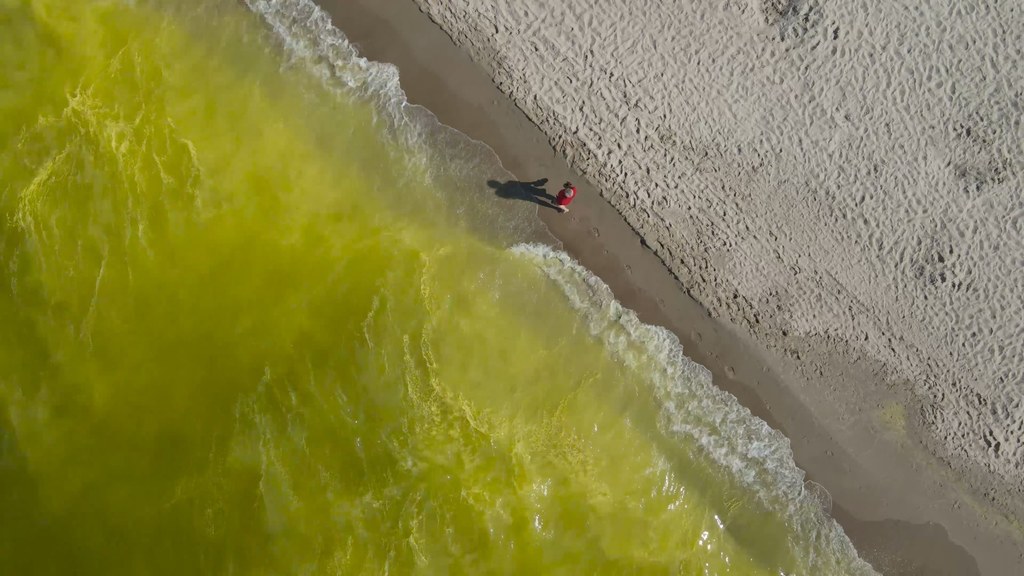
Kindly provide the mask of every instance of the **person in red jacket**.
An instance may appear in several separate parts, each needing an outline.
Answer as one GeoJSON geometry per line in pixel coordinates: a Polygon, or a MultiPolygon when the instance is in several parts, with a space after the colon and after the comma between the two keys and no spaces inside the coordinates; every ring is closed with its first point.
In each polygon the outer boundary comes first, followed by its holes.
{"type": "Polygon", "coordinates": [[[576,188],[572,183],[567,181],[557,195],[555,200],[557,208],[563,213],[568,212],[569,208],[568,207],[576,196],[577,192],[576,188]]]}

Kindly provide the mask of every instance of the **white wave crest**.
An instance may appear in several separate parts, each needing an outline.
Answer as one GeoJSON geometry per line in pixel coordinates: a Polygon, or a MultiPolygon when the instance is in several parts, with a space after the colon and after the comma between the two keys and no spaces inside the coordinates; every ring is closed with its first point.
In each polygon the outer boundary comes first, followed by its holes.
{"type": "Polygon", "coordinates": [[[571,304],[583,317],[591,334],[602,342],[616,360],[649,376],[650,384],[662,408],[660,427],[668,435],[682,435],[695,442],[719,465],[728,470],[734,480],[753,493],[767,506],[781,515],[800,537],[801,551],[807,564],[827,574],[875,574],[872,568],[860,558],[840,526],[823,511],[820,490],[809,490],[803,472],[795,463],[789,440],[753,414],[733,396],[714,385],[709,370],[685,356],[679,339],[668,329],[642,323],[634,312],[622,306],[604,282],[564,252],[540,244],[520,244],[511,248],[512,252],[533,262],[562,289],[571,304]]]}

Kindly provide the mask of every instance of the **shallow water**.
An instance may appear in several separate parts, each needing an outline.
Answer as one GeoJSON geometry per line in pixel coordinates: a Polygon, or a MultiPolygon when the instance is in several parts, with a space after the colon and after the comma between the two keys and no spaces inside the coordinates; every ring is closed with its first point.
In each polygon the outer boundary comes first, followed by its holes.
{"type": "Polygon", "coordinates": [[[373,70],[370,63],[310,52],[327,37],[321,16],[297,19],[311,34],[300,39],[275,9],[310,6],[301,2],[224,2],[0,1],[0,511],[0,572],[13,574],[638,573],[718,574],[869,573],[839,530],[805,491],[785,440],[711,386],[707,371],[683,358],[677,340],[618,306],[602,283],[559,252],[539,245],[508,246],[533,234],[528,208],[496,200],[484,186],[487,151],[432,124],[428,114],[401,103],[394,86],[356,81],[341,72],[373,70]]]}

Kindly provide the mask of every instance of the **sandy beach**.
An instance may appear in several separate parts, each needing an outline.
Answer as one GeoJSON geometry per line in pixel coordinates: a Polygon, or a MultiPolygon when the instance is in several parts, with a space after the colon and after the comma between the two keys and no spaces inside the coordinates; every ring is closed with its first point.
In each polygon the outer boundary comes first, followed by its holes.
{"type": "MultiPolygon", "coordinates": [[[[421,1],[429,16],[412,0],[320,0],[338,26],[369,59],[396,64],[410,102],[425,106],[446,124],[489,145],[519,180],[549,179],[548,193],[566,179],[577,183],[581,196],[567,216],[542,207],[538,215],[571,255],[609,284],[618,299],[648,323],[667,327],[679,336],[687,355],[711,370],[717,384],[790,439],[797,464],[831,494],[831,510],[863,557],[883,574],[1003,575],[1024,572],[1021,524],[1020,335],[1020,231],[1019,163],[1020,119],[1001,134],[985,134],[986,121],[964,122],[958,146],[942,153],[966,160],[957,178],[972,179],[976,197],[949,203],[920,223],[931,231],[922,245],[910,231],[877,259],[849,247],[889,242],[884,214],[907,212],[906,206],[929,202],[927,196],[846,198],[845,185],[865,175],[853,170],[819,182],[826,197],[801,197],[806,182],[789,181],[797,196],[769,205],[762,191],[801,171],[764,150],[775,148],[823,162],[846,158],[854,166],[863,147],[856,126],[834,128],[830,151],[811,151],[815,138],[792,144],[786,130],[822,130],[813,109],[806,109],[809,127],[786,115],[761,114],[729,90],[730,79],[702,70],[701,81],[731,98],[729,107],[686,93],[694,113],[659,108],[662,94],[641,92],[651,78],[623,79],[621,94],[604,94],[600,73],[616,81],[617,68],[586,48],[596,38],[570,26],[605,27],[615,11],[592,14],[561,13],[549,24],[534,1],[509,15],[457,3],[421,1]],[[752,154],[722,150],[715,134],[685,134],[679,127],[717,110],[719,126],[755,117],[737,138],[752,145],[752,154]],[[837,205],[832,196],[851,205],[825,219],[865,220],[870,231],[864,238],[819,229],[786,223],[822,220],[818,208],[837,205]],[[673,198],[665,174],[684,174],[703,189],[721,189],[706,200],[673,198]],[[1007,209],[1010,218],[989,237],[971,228],[984,210],[1007,209]],[[950,357],[944,351],[969,340],[971,330],[991,338],[971,341],[971,351],[950,357]],[[966,218],[947,229],[935,223],[958,211],[966,218]],[[998,239],[1001,232],[1011,241],[971,248],[981,237],[998,239]],[[767,169],[735,161],[762,154],[767,169]],[[998,323],[979,298],[1005,310],[998,323]],[[902,274],[924,276],[919,286],[901,283],[902,274]],[[560,36],[579,40],[564,46],[543,44],[560,36]],[[657,163],[673,157],[692,164],[657,163]],[[919,252],[900,250],[903,239],[919,252]],[[966,245],[950,236],[964,232],[966,245]],[[601,131],[621,127],[608,139],[601,131]],[[628,192],[648,190],[648,199],[628,192]],[[993,146],[1002,156],[986,156],[993,146]]],[[[812,1],[795,13],[750,12],[750,6],[737,2],[737,15],[760,33],[773,30],[787,43],[825,31],[836,36],[812,1]]],[[[648,56],[656,64],[685,56],[658,44],[629,43],[629,31],[608,27],[609,57],[648,56]]],[[[902,167],[881,165],[871,182],[908,186],[902,167]]],[[[887,139],[872,133],[872,145],[905,146],[897,126],[887,139]]],[[[983,12],[963,15],[964,27],[994,16],[983,12]]],[[[922,189],[954,185],[940,179],[918,183],[922,189]]],[[[945,159],[924,157],[911,168],[920,169],[945,159]]],[[[658,66],[631,67],[656,78],[658,66]]],[[[653,40],[676,34],[668,23],[653,40]]],[[[778,76],[779,91],[798,80],[778,76]]],[[[817,64],[807,59],[801,81],[817,64]]],[[[1006,85],[1021,87],[1020,77],[1005,79],[1006,85]]],[[[788,54],[785,45],[766,59],[788,54]]]]}

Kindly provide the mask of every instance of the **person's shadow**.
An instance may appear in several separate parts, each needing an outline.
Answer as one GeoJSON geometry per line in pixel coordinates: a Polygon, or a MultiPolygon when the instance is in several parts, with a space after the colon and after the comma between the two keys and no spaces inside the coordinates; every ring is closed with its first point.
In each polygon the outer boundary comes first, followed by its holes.
{"type": "Polygon", "coordinates": [[[535,203],[541,206],[549,207],[553,209],[557,209],[554,203],[555,197],[549,194],[544,187],[548,181],[547,177],[531,182],[518,181],[510,180],[503,183],[495,180],[488,181],[488,186],[495,190],[495,194],[502,198],[527,201],[535,203]]]}

